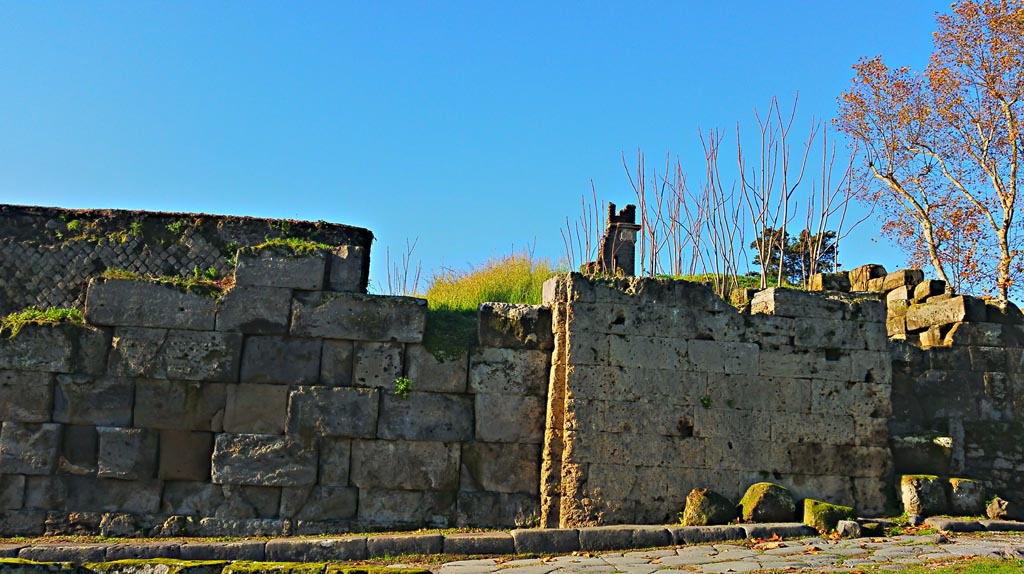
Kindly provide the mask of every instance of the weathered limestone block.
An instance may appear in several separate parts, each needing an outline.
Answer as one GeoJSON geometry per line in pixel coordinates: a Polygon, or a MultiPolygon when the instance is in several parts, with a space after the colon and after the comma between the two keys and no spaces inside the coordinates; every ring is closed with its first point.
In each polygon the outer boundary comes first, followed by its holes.
{"type": "Polygon", "coordinates": [[[4,474],[47,475],[53,473],[57,463],[61,434],[61,425],[52,423],[29,423],[3,422],[0,431],[0,468],[4,474]]]}
{"type": "Polygon", "coordinates": [[[730,303],[737,308],[742,307],[750,303],[753,297],[760,289],[737,288],[730,291],[729,296],[730,303]]]}
{"type": "Polygon", "coordinates": [[[26,479],[25,475],[5,474],[0,476],[0,513],[11,510],[18,510],[22,508],[24,497],[26,479]]]}
{"type": "Polygon", "coordinates": [[[353,361],[352,382],[353,386],[362,387],[376,387],[389,389],[393,387],[395,379],[401,376],[403,371],[403,344],[396,343],[356,342],[353,349],[353,361]]]}
{"type": "Polygon", "coordinates": [[[367,538],[367,556],[372,557],[385,557],[410,554],[439,554],[443,549],[444,536],[437,534],[408,534],[404,535],[386,535],[367,538]]]}
{"type": "MultiPolygon", "coordinates": [[[[866,325],[859,322],[830,319],[812,319],[810,320],[798,320],[794,322],[792,334],[794,345],[801,347],[832,348],[841,349],[867,349],[867,334],[877,332],[880,336],[881,330],[872,329],[873,325],[866,325]]],[[[878,350],[884,350],[883,346],[878,350]]]]}
{"type": "Polygon", "coordinates": [[[459,444],[417,441],[377,441],[355,440],[352,445],[352,455],[350,477],[351,484],[362,489],[450,490],[454,490],[458,486],[459,470],[459,444]]]}
{"type": "Polygon", "coordinates": [[[891,304],[910,300],[915,290],[915,287],[909,286],[901,286],[889,291],[886,295],[886,300],[887,306],[891,304]]]}
{"type": "Polygon", "coordinates": [[[283,488],[279,487],[225,485],[221,488],[225,503],[218,507],[214,515],[217,519],[226,520],[240,520],[266,518],[272,518],[278,516],[281,505],[283,488]]]}
{"type": "Polygon", "coordinates": [[[334,520],[354,518],[357,510],[358,489],[344,486],[325,486],[318,485],[306,487],[288,487],[283,489],[281,498],[280,517],[302,520],[334,520]]]}
{"type": "Polygon", "coordinates": [[[61,474],[92,475],[97,471],[98,447],[98,435],[95,426],[63,425],[62,431],[61,448],[58,461],[57,472],[61,474]]]}
{"type": "Polygon", "coordinates": [[[135,383],[134,426],[156,429],[210,431],[218,432],[222,430],[226,401],[226,385],[218,383],[208,383],[141,379],[135,383]]]}
{"type": "Polygon", "coordinates": [[[705,463],[712,468],[740,471],[755,470],[760,470],[769,472],[787,470],[785,465],[786,459],[781,453],[782,445],[769,441],[767,435],[761,439],[748,439],[738,440],[734,434],[733,438],[711,438],[703,439],[705,463]]]}
{"type": "Polygon", "coordinates": [[[808,290],[813,291],[838,291],[847,292],[851,290],[851,281],[848,272],[839,272],[837,273],[817,273],[810,276],[808,286],[808,290]]]}
{"type": "Polygon", "coordinates": [[[945,300],[937,301],[931,300],[923,304],[910,307],[907,312],[907,331],[918,331],[933,326],[949,325],[958,322],[982,322],[986,319],[984,303],[970,296],[962,295],[945,300]]]}
{"type": "Polygon", "coordinates": [[[1024,509],[1018,504],[1014,502],[1005,500],[997,495],[986,507],[986,515],[993,520],[1008,520],[1019,521],[1024,519],[1024,509]]]}
{"type": "Polygon", "coordinates": [[[944,343],[948,345],[965,346],[1013,347],[1015,348],[1024,347],[1024,330],[1017,326],[988,322],[961,323],[957,322],[952,325],[945,337],[944,343]]]}
{"type": "Polygon", "coordinates": [[[797,318],[841,319],[844,315],[845,304],[839,301],[831,300],[814,293],[784,288],[769,288],[760,291],[752,298],[750,312],[754,314],[763,314],[797,318]]]}
{"type": "Polygon", "coordinates": [[[795,504],[791,493],[784,487],[770,483],[762,482],[750,486],[738,504],[741,517],[745,522],[789,522],[793,520],[795,512],[795,504]]]}
{"type": "Polygon", "coordinates": [[[887,292],[905,286],[915,286],[924,280],[924,275],[922,270],[918,269],[903,269],[888,274],[883,278],[880,290],[887,292]]]}
{"type": "Polygon", "coordinates": [[[439,359],[429,352],[423,345],[417,344],[406,345],[405,354],[405,368],[407,376],[412,379],[415,390],[454,393],[466,392],[468,372],[468,352],[462,352],[455,358],[444,360],[439,359]]]}
{"type": "Polygon", "coordinates": [[[531,494],[535,492],[539,481],[541,452],[540,445],[532,444],[508,444],[473,442],[462,445],[460,489],[465,490],[531,494]]]}
{"type": "Polygon", "coordinates": [[[550,351],[553,347],[553,338],[551,324],[551,310],[546,307],[531,305],[518,305],[506,303],[488,303],[480,303],[478,311],[478,335],[480,346],[487,347],[534,349],[550,351]]]}
{"type": "Polygon", "coordinates": [[[983,483],[976,480],[961,478],[949,478],[949,492],[950,512],[955,516],[977,516],[985,513],[987,493],[983,483]]]}
{"type": "Polygon", "coordinates": [[[203,516],[213,516],[217,510],[225,501],[222,486],[198,481],[180,481],[174,480],[165,483],[161,506],[161,512],[168,515],[203,516]]]}
{"type": "Polygon", "coordinates": [[[289,391],[287,386],[272,384],[245,384],[243,385],[227,385],[226,390],[226,409],[224,413],[223,428],[225,432],[253,434],[282,434],[286,428],[289,391]]]}
{"type": "Polygon", "coordinates": [[[320,374],[321,340],[276,336],[252,336],[245,339],[242,355],[240,383],[269,383],[295,385],[312,385],[318,382],[320,374]]]}
{"type": "Polygon", "coordinates": [[[484,348],[478,348],[473,351],[470,357],[469,376],[469,393],[489,393],[514,395],[545,396],[548,382],[550,354],[542,351],[484,348]]]}
{"type": "Polygon", "coordinates": [[[882,278],[886,275],[886,271],[883,266],[874,264],[869,264],[860,266],[849,271],[849,275],[851,286],[851,291],[869,291],[868,283],[870,279],[882,278]]]}
{"type": "Polygon", "coordinates": [[[475,394],[475,436],[477,440],[488,442],[513,443],[529,443],[540,444],[543,440],[546,403],[544,397],[504,395],[486,393],[475,394]]]}
{"type": "Polygon", "coordinates": [[[851,384],[847,382],[823,380],[813,380],[811,384],[811,413],[818,414],[842,413],[851,415],[856,419],[867,417],[888,417],[892,414],[891,395],[891,385],[878,383],[865,383],[851,384]]]}
{"type": "MultiPolygon", "coordinates": [[[[892,470],[892,461],[888,450],[884,445],[864,446],[845,444],[828,444],[827,437],[819,437],[816,442],[803,442],[780,445],[787,455],[781,464],[782,470],[802,475],[813,476],[822,476],[881,477],[888,476],[892,470]]],[[[844,442],[851,442],[847,438],[844,442]]]]}
{"type": "Polygon", "coordinates": [[[368,254],[363,247],[351,245],[341,245],[334,249],[328,256],[328,284],[327,288],[331,291],[342,292],[366,293],[368,280],[369,260],[368,254]]]}
{"type": "Polygon", "coordinates": [[[43,535],[45,529],[46,513],[42,511],[23,511],[14,510],[0,513],[0,531],[9,536],[29,536],[33,537],[43,535]]]}
{"type": "Polygon", "coordinates": [[[901,339],[905,339],[907,335],[906,318],[905,313],[898,315],[892,315],[886,318],[886,329],[889,337],[901,339]]]}
{"type": "Polygon", "coordinates": [[[912,299],[914,303],[920,303],[925,301],[934,296],[941,295],[946,292],[946,285],[945,281],[939,280],[924,280],[916,285],[913,289],[912,294],[912,299]]]}
{"type": "Polygon", "coordinates": [[[687,360],[688,348],[688,341],[679,338],[657,337],[652,337],[637,335],[611,335],[607,337],[609,345],[609,352],[606,358],[607,364],[614,366],[634,366],[638,363],[637,358],[643,357],[643,365],[663,369],[682,369],[693,368],[687,360]]]}
{"type": "Polygon", "coordinates": [[[320,379],[319,385],[330,386],[351,386],[352,382],[354,345],[352,341],[330,340],[324,340],[322,348],[320,379]]]}
{"type": "Polygon", "coordinates": [[[326,275],[327,252],[320,249],[308,254],[298,255],[288,246],[269,246],[260,248],[243,248],[238,251],[235,273],[235,281],[237,285],[246,285],[300,289],[313,291],[323,289],[326,275]]]}
{"type": "Polygon", "coordinates": [[[74,373],[95,374],[102,373],[106,366],[107,354],[110,344],[110,334],[109,330],[85,326],[66,324],[52,326],[48,325],[26,324],[15,337],[0,337],[0,369],[62,373],[74,373]]]}
{"type": "Polygon", "coordinates": [[[110,357],[109,372],[116,375],[153,378],[223,382],[237,382],[242,342],[241,333],[187,331],[141,328],[117,328],[114,333],[113,346],[110,357]]]}
{"type": "MultiPolygon", "coordinates": [[[[536,525],[540,515],[539,499],[535,495],[511,493],[479,492],[459,491],[456,514],[456,527],[527,528],[536,525]]],[[[507,546],[503,544],[500,548],[507,549],[507,553],[512,553],[514,545],[510,536],[506,533],[484,533],[476,536],[499,537],[508,537],[507,546]]],[[[447,535],[445,542],[447,551],[452,535],[447,535]]]]}
{"type": "Polygon", "coordinates": [[[104,427],[97,427],[99,444],[97,477],[127,480],[141,480],[155,478],[157,466],[157,452],[158,437],[156,433],[146,429],[136,428],[104,427]]]}
{"type": "Polygon", "coordinates": [[[138,480],[134,481],[107,479],[85,476],[62,476],[37,477],[27,485],[26,506],[33,508],[68,511],[74,513],[96,513],[113,512],[145,514],[158,512],[161,490],[161,482],[157,480],[138,480]]]}
{"type": "Polygon", "coordinates": [[[755,411],[747,412],[734,410],[723,404],[716,404],[715,397],[709,397],[708,408],[699,407],[694,410],[694,436],[702,438],[711,438],[756,437],[762,440],[771,440],[771,431],[773,419],[773,413],[755,411]]]}
{"type": "Polygon", "coordinates": [[[433,491],[401,490],[393,490],[370,488],[360,488],[357,517],[360,524],[373,525],[387,525],[391,527],[406,526],[421,527],[448,527],[455,509],[456,499],[456,491],[437,492],[433,491]]]}
{"type": "Polygon", "coordinates": [[[379,389],[359,389],[343,387],[301,387],[291,392],[289,400],[287,432],[306,439],[318,436],[337,437],[372,438],[376,436],[379,405],[379,389]]]}
{"type": "Polygon", "coordinates": [[[833,504],[808,498],[803,502],[803,523],[817,530],[821,533],[827,533],[836,530],[839,522],[845,520],[852,520],[855,516],[853,507],[833,504]]]}
{"type": "Polygon", "coordinates": [[[54,407],[53,418],[56,422],[72,424],[94,425],[131,426],[134,384],[131,379],[118,377],[79,375],[58,375],[54,393],[54,407]]]}
{"type": "Polygon", "coordinates": [[[163,328],[194,330],[213,330],[215,323],[215,300],[206,294],[184,292],[173,285],[144,281],[92,278],[89,283],[86,301],[85,317],[88,322],[96,325],[163,328]]]}
{"type": "Polygon", "coordinates": [[[290,321],[292,290],[285,288],[262,287],[237,285],[224,294],[217,304],[216,317],[216,331],[235,331],[248,334],[285,334],[289,331],[290,321]]]}
{"type": "Polygon", "coordinates": [[[291,334],[295,336],[316,337],[365,341],[387,341],[409,343],[421,342],[425,326],[427,306],[425,300],[408,297],[376,296],[347,293],[320,292],[316,293],[297,293],[293,299],[291,334]]]}
{"type": "Polygon", "coordinates": [[[793,413],[809,413],[811,408],[811,379],[785,377],[781,378],[756,375],[727,375],[713,378],[712,387],[707,394],[712,407],[728,407],[743,411],[763,411],[793,413]]]}
{"type": "MultiPolygon", "coordinates": [[[[297,539],[270,540],[266,545],[266,557],[267,561],[284,562],[322,562],[331,561],[362,560],[366,558],[366,537],[351,537],[349,538],[326,538],[306,540],[297,539]]],[[[236,565],[237,570],[230,566],[224,570],[222,574],[242,574],[251,571],[251,566],[243,565],[236,565]]],[[[319,568],[313,571],[319,573],[319,568]]]]}
{"type": "Polygon", "coordinates": [[[936,475],[902,475],[900,479],[900,493],[904,510],[908,515],[931,516],[945,514],[947,510],[947,505],[945,487],[943,483],[936,475]]]}
{"type": "Polygon", "coordinates": [[[851,350],[839,349],[823,349],[784,347],[762,347],[759,352],[759,373],[764,376],[781,377],[813,378],[846,381],[850,381],[852,375],[851,350]]]}
{"type": "Polygon", "coordinates": [[[217,484],[268,486],[305,486],[315,484],[317,471],[317,451],[287,436],[223,433],[217,435],[212,458],[212,481],[217,484]]]}
{"type": "Polygon", "coordinates": [[[854,417],[834,412],[827,414],[803,414],[786,417],[776,416],[771,419],[771,440],[775,441],[796,442],[808,441],[839,445],[852,443],[855,435],[854,417]]]}
{"type": "Polygon", "coordinates": [[[393,440],[401,439],[427,441],[467,441],[473,438],[474,417],[473,396],[422,392],[409,392],[405,397],[390,393],[384,393],[381,400],[377,436],[382,439],[393,440]]]}
{"type": "Polygon", "coordinates": [[[321,438],[319,442],[319,463],[318,484],[328,486],[345,486],[349,484],[349,472],[351,456],[351,439],[321,438]]]}
{"type": "Polygon", "coordinates": [[[160,445],[158,477],[164,480],[210,481],[210,474],[211,458],[214,448],[213,434],[208,432],[200,432],[173,430],[162,430],[160,434],[160,445]]]}
{"type": "Polygon", "coordinates": [[[49,421],[53,403],[54,375],[48,373],[2,370],[0,374],[0,421],[36,423],[49,421]]]}
{"type": "Polygon", "coordinates": [[[686,498],[682,519],[682,524],[686,526],[703,526],[729,524],[736,516],[736,506],[721,494],[705,488],[693,488],[686,498]]]}

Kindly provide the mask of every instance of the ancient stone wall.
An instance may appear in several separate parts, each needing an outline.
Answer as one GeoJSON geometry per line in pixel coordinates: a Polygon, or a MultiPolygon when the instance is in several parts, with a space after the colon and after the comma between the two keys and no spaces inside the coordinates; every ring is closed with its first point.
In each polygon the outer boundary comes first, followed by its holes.
{"type": "Polygon", "coordinates": [[[574,273],[546,283],[545,302],[553,308],[555,339],[541,485],[543,524],[568,527],[599,524],[673,522],[691,488],[708,487],[736,500],[751,483],[768,480],[788,486],[799,499],[806,496],[852,505],[865,515],[883,511],[891,487],[892,467],[887,428],[890,411],[890,365],[885,328],[885,307],[877,298],[836,298],[781,288],[757,292],[749,306],[739,311],[699,284],[656,279],[592,280],[574,273]]]}
{"type": "Polygon", "coordinates": [[[239,252],[235,286],[219,299],[155,282],[93,278],[85,302],[86,325],[26,326],[15,336],[0,339],[0,535],[91,532],[113,535],[248,535],[313,534],[375,528],[529,525],[539,518],[539,468],[550,351],[550,319],[541,308],[487,305],[478,347],[470,352],[444,349],[447,360],[438,360],[424,341],[426,302],[420,299],[365,295],[364,261],[323,250],[300,256],[277,247],[239,252]]]}
{"type": "Polygon", "coordinates": [[[372,233],[365,229],[335,224],[181,213],[162,213],[114,210],[72,210],[53,208],[0,205],[0,316],[32,306],[49,307],[81,307],[84,303],[86,286],[90,278],[98,276],[109,268],[122,269],[148,275],[186,276],[212,269],[222,277],[233,272],[233,259],[238,248],[260,244],[270,238],[293,237],[312,240],[336,247],[336,256],[360,260],[364,264],[354,290],[365,293],[369,266],[369,251],[372,233]]]}

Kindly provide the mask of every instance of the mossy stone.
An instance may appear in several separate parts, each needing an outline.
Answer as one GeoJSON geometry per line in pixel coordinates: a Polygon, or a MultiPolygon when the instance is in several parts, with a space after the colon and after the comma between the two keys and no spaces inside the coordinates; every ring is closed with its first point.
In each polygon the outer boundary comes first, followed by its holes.
{"type": "Polygon", "coordinates": [[[222,560],[215,561],[152,558],[148,559],[128,559],[105,562],[89,563],[85,565],[88,570],[101,574],[220,574],[224,568],[230,562],[222,560]]]}
{"type": "Polygon", "coordinates": [[[986,510],[986,488],[982,482],[971,479],[954,477],[949,479],[949,500],[951,514],[958,516],[979,516],[984,514],[986,510]]]}
{"type": "Polygon", "coordinates": [[[385,566],[357,566],[335,565],[329,565],[325,574],[432,574],[429,570],[414,568],[400,568],[385,566]]]}
{"type": "Polygon", "coordinates": [[[900,491],[904,512],[909,515],[930,516],[941,515],[947,513],[947,502],[944,482],[934,475],[902,475],[900,479],[900,491]]]}
{"type": "Polygon", "coordinates": [[[785,522],[793,520],[795,513],[795,503],[791,493],[786,488],[772,483],[764,482],[750,485],[740,502],[738,508],[741,518],[746,522],[785,522]]]}
{"type": "Polygon", "coordinates": [[[718,493],[705,488],[695,488],[687,495],[681,524],[688,526],[701,526],[729,524],[736,516],[736,506],[726,497],[718,493]]]}
{"type": "Polygon", "coordinates": [[[89,571],[82,567],[71,562],[40,562],[15,558],[0,558],[0,574],[19,574],[27,572],[45,574],[76,574],[89,571]]]}
{"type": "Polygon", "coordinates": [[[835,530],[840,520],[851,520],[854,516],[854,511],[853,507],[833,504],[813,499],[804,499],[804,508],[803,523],[817,530],[822,533],[830,532],[835,530]]]}
{"type": "Polygon", "coordinates": [[[223,569],[222,574],[324,574],[327,564],[323,562],[312,562],[306,563],[292,562],[237,561],[228,565],[223,569]]]}

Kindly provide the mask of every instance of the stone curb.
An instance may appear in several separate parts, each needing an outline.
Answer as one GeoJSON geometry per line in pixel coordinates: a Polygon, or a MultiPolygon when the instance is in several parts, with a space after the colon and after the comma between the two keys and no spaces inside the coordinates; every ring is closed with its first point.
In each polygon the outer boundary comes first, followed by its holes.
{"type": "MultiPolygon", "coordinates": [[[[197,542],[181,541],[95,544],[53,543],[26,543],[0,544],[0,559],[14,558],[50,563],[84,563],[131,559],[157,559],[295,562],[345,561],[408,554],[557,554],[584,551],[628,550],[676,545],[716,543],[757,538],[798,538],[817,535],[815,530],[801,523],[764,523],[714,526],[655,526],[633,525],[590,527],[575,529],[520,529],[504,532],[437,534],[394,534],[374,536],[341,536],[329,538],[276,538],[265,541],[197,542]]],[[[1024,531],[1024,522],[993,520],[971,520],[930,517],[924,523],[936,529],[954,532],[1003,531],[1024,531]]]]}

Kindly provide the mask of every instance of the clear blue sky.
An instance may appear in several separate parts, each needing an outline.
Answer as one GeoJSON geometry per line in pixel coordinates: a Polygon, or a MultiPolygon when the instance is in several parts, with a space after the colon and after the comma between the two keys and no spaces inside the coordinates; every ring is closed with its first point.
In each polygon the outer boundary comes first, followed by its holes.
{"type": "MultiPolygon", "coordinates": [[[[428,272],[443,265],[463,267],[535,242],[537,256],[564,257],[560,230],[566,216],[575,217],[591,179],[602,197],[623,205],[634,200],[619,159],[641,147],[655,165],[671,150],[697,176],[701,169],[696,129],[753,124],[753,107],[765,108],[773,94],[788,102],[799,90],[802,118],[834,116],[836,96],[848,85],[858,56],[882,54],[889,63],[922,67],[930,54],[935,11],[948,10],[948,1],[739,0],[731,2],[203,2],[4,2],[0,13],[0,203],[199,212],[332,221],[370,228],[376,235],[371,281],[384,282],[384,246],[401,250],[406,240],[419,239],[415,256],[428,272]]],[[[899,252],[877,240],[877,226],[867,226],[846,241],[843,263],[848,267],[875,260],[894,268],[904,263],[899,252]]]]}

